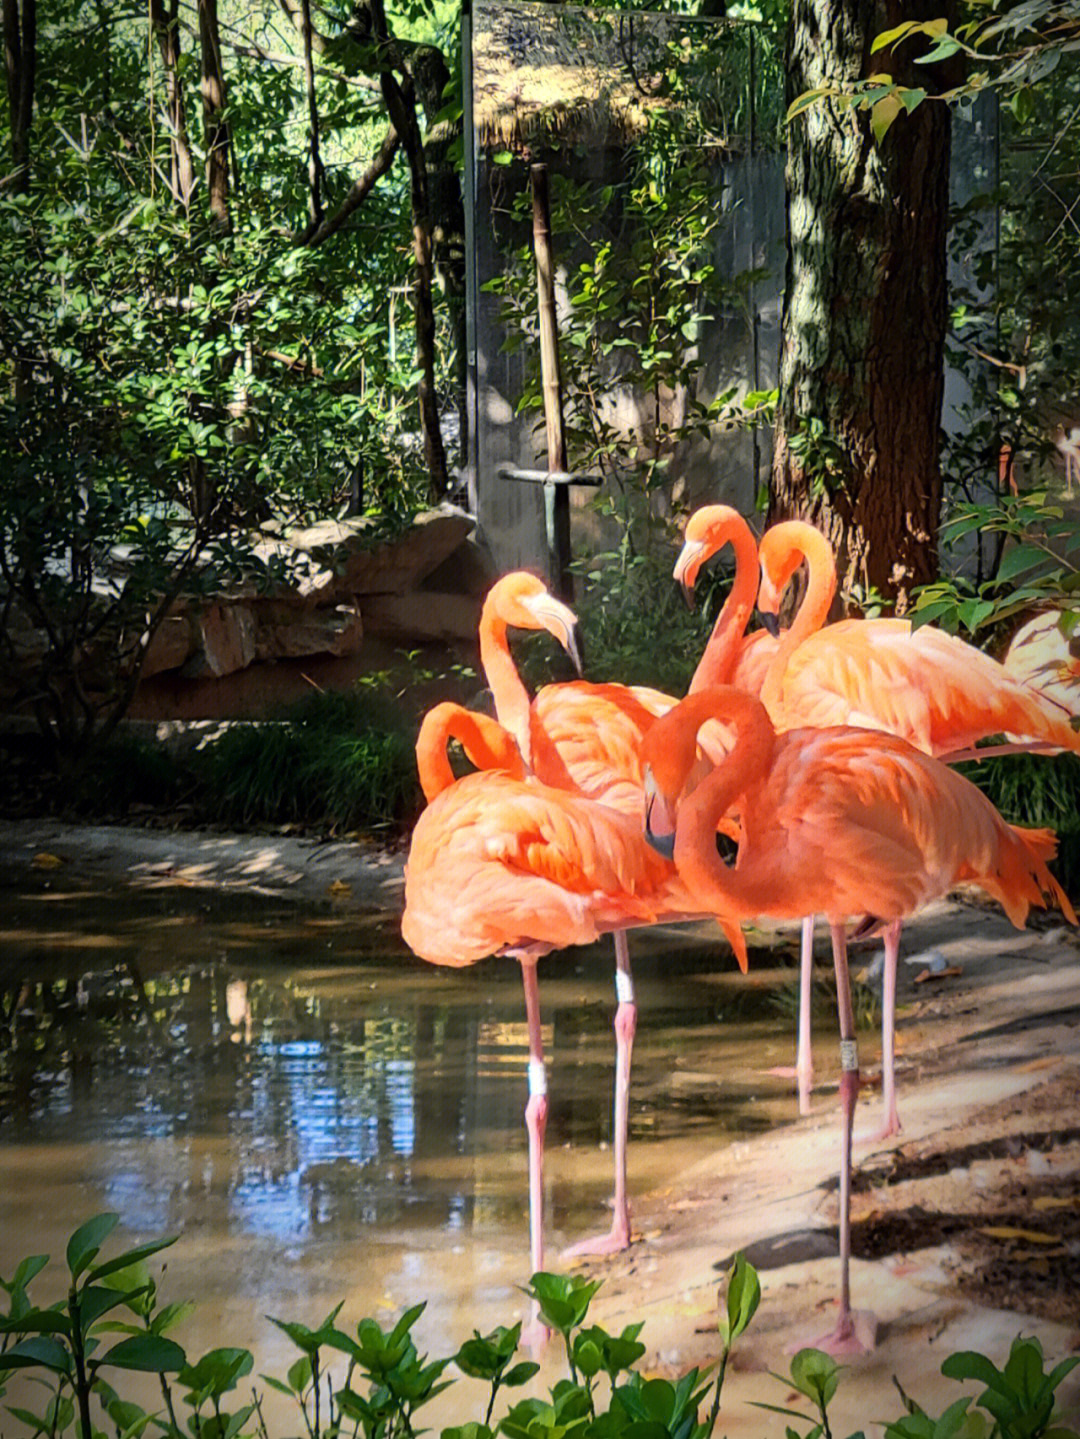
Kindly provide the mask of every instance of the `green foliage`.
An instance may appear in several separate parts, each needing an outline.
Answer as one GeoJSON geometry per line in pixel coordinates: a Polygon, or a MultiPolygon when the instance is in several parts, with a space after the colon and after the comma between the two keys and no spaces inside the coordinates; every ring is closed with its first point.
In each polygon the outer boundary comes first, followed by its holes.
{"type": "MultiPolygon", "coordinates": [[[[344,229],[316,249],[300,243],[308,197],[303,140],[306,105],[301,68],[266,56],[299,38],[266,30],[255,13],[239,18],[239,50],[229,50],[227,115],[233,173],[227,227],[210,217],[199,161],[197,54],[181,28],[180,83],[186,90],[197,183],[187,203],[170,190],[170,132],[159,130],[166,81],[146,21],[64,1],[39,23],[29,190],[0,192],[0,440],[5,456],[5,483],[0,489],[0,653],[21,682],[16,698],[52,738],[58,764],[74,766],[97,736],[112,729],[131,699],[145,647],[178,590],[219,588],[250,552],[250,528],[266,521],[304,520],[340,511],[359,472],[367,509],[398,523],[426,501],[427,478],[417,448],[405,439],[417,429],[412,325],[399,295],[410,276],[407,190],[399,167],[344,229]],[[22,637],[29,628],[44,637],[42,653],[29,656],[22,637]]],[[[327,207],[335,207],[378,144],[386,123],[368,89],[326,72],[318,76],[327,207]]],[[[411,7],[423,30],[437,23],[420,4],[411,7]]]]}
{"type": "Polygon", "coordinates": [[[981,582],[961,574],[920,588],[911,617],[914,626],[932,622],[954,633],[962,628],[975,635],[991,626],[1053,602],[1069,613],[1080,614],[1080,533],[1073,518],[1043,490],[1012,495],[1004,494],[992,503],[961,503],[942,529],[947,545],[957,545],[973,534],[994,545],[998,556],[990,577],[981,582]]]}
{"type": "Polygon", "coordinates": [[[197,755],[196,773],[214,818],[226,823],[296,823],[340,830],[378,830],[398,825],[413,814],[419,802],[413,743],[401,714],[379,696],[360,688],[348,692],[317,693],[291,710],[280,722],[230,727],[197,755]]]}
{"type": "Polygon", "coordinates": [[[1080,757],[1070,754],[1049,756],[1021,755],[995,757],[958,766],[962,772],[983,791],[1009,822],[1026,826],[1049,827],[1057,832],[1059,846],[1053,868],[1064,889],[1071,895],[1080,895],[1080,757]]]}
{"type": "MultiPolygon", "coordinates": [[[[297,1404],[306,1439],[336,1439],[349,1429],[367,1439],[415,1439],[419,1413],[454,1382],[444,1377],[450,1365],[489,1387],[484,1420],[469,1419],[441,1430],[441,1439],[620,1439],[709,1439],[717,1423],[728,1355],[756,1313],[761,1293],[758,1275],[741,1254],[734,1259],[719,1322],[720,1359],[715,1378],[693,1367],[676,1381],[646,1377],[635,1367],[646,1351],[635,1323],[616,1336],[586,1321],[599,1283],[577,1276],[534,1274],[529,1290],[543,1317],[563,1338],[572,1377],[557,1380],[546,1396],[523,1397],[492,1423],[499,1389],[519,1389],[537,1376],[537,1363],[514,1360],[521,1338],[521,1323],[472,1336],[454,1355],[432,1359],[419,1353],[413,1331],[426,1305],[412,1305],[388,1329],[365,1317],[352,1335],[339,1326],[340,1303],[313,1329],[297,1321],[271,1320],[300,1352],[282,1378],[262,1374],[265,1385],[297,1404]]],[[[167,1334],[191,1316],[192,1304],[158,1305],[157,1288],[146,1262],[174,1241],[150,1241],[99,1262],[99,1254],[119,1222],[116,1214],[100,1214],[81,1225],[70,1238],[66,1255],[70,1284],[67,1301],[43,1309],[32,1302],[28,1290],[50,1261],[44,1254],[25,1258],[0,1286],[8,1301],[0,1320],[0,1397],[19,1370],[36,1379],[48,1397],[39,1410],[6,1404],[20,1431],[53,1439],[95,1439],[103,1432],[90,1407],[95,1403],[120,1439],[137,1439],[147,1431],[164,1439],[269,1439],[257,1389],[248,1403],[235,1403],[238,1386],[254,1371],[253,1355],[243,1347],[215,1348],[193,1359],[167,1334]],[[114,1371],[158,1375],[163,1405],[148,1411],[113,1388],[114,1371]]],[[[1037,1340],[1017,1338],[1003,1371],[978,1352],[947,1357],[941,1372],[958,1380],[975,1379],[986,1387],[978,1399],[960,1399],[935,1421],[901,1391],[907,1413],[884,1431],[893,1439],[1079,1439],[1055,1414],[1055,1392],[1080,1359],[1065,1359],[1048,1372],[1037,1340]],[[993,1418],[994,1429],[972,1427],[971,1403],[993,1418]]],[[[791,1362],[790,1377],[776,1376],[810,1400],[817,1417],[767,1404],[759,1405],[807,1425],[802,1439],[829,1439],[828,1409],[840,1380],[840,1369],[828,1355],[805,1348],[791,1362]]],[[[787,1439],[799,1439],[800,1431],[788,1424],[787,1439]]]]}

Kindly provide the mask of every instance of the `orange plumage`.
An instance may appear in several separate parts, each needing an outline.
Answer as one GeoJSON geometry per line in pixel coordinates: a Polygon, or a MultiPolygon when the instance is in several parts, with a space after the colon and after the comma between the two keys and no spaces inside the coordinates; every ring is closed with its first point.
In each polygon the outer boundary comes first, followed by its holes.
{"type": "Polygon", "coordinates": [[[836,589],[835,565],[827,540],[810,525],[790,520],[767,530],[760,547],[763,582],[759,605],[775,609],[785,585],[804,556],[810,566],[807,590],[792,626],[780,642],[760,694],[775,724],[780,728],[850,724],[897,733],[927,753],[942,756],[970,750],[977,740],[1006,731],[1024,739],[1080,752],[1080,737],[1060,708],[1009,674],[1001,664],[958,638],[926,625],[915,631],[905,619],[867,619],[840,621],[822,628],[836,589]]]}

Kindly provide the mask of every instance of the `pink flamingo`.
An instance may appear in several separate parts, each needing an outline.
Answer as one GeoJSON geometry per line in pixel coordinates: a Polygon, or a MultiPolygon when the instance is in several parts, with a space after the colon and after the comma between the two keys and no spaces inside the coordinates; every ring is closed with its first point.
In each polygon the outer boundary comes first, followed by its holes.
{"type": "Polygon", "coordinates": [[[891,928],[960,881],[975,882],[1001,903],[1013,924],[1022,928],[1031,905],[1045,907],[1049,896],[1075,925],[1076,913],[1045,863],[1057,847],[1052,832],[1009,826],[974,784],[890,733],[847,727],[776,732],[760,700],[727,686],[689,696],[654,725],[645,741],[648,835],[666,853],[673,853],[677,871],[698,904],[731,918],[797,918],[822,912],[829,919],[837,981],[841,1040],[840,1293],[837,1326],[818,1343],[834,1353],[857,1352],[874,1344],[876,1321],[851,1311],[849,1278],[851,1140],[859,1074],[847,965],[845,920],[868,915],[891,928]],[[696,734],[702,723],[716,716],[735,730],[735,744],[723,762],[693,789],[686,789],[696,758],[696,734]],[[735,806],[742,816],[743,836],[735,866],[726,867],[715,848],[716,819],[735,806]]]}

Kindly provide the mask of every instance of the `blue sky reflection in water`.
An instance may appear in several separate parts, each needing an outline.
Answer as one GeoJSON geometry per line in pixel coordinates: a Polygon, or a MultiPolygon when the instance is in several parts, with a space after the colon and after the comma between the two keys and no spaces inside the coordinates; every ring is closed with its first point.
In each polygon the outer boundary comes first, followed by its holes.
{"type": "MultiPolygon", "coordinates": [[[[53,884],[46,893],[0,892],[0,991],[7,1023],[0,1045],[0,1276],[28,1251],[61,1253],[67,1232],[96,1209],[116,1208],[132,1236],[183,1235],[168,1261],[179,1299],[185,1274],[201,1296],[221,1291],[220,1318],[233,1342],[253,1343],[258,1335],[235,1331],[269,1311],[312,1321],[345,1294],[372,1312],[446,1283],[446,1305],[468,1307],[468,1288],[503,1303],[490,1322],[507,1321],[506,1298],[526,1276],[525,1022],[520,976],[512,960],[492,960],[463,971],[434,970],[403,950],[393,923],[177,889],[111,896],[53,884]]],[[[633,1074],[630,1175],[632,1195],[663,1185],[725,1137],[764,1127],[795,1112],[788,1084],[760,1072],[792,1060],[791,1024],[763,983],[742,981],[720,948],[669,936],[661,950],[633,945],[641,1011],[633,1074]]],[[[550,1079],[547,1185],[551,1250],[607,1226],[613,1039],[612,953],[609,945],[541,961],[541,993],[550,1079]]],[[[465,1326],[486,1320],[469,1309],[465,1326]]]]}

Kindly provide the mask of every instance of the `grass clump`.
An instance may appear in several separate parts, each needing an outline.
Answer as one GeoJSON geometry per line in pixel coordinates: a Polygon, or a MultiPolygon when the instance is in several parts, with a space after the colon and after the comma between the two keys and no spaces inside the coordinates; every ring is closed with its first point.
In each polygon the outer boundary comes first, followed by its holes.
{"type": "Polygon", "coordinates": [[[315,693],[273,723],[231,726],[197,754],[197,769],[203,806],[213,820],[230,824],[293,824],[333,831],[382,831],[402,825],[414,814],[419,802],[413,739],[402,716],[388,702],[365,690],[315,693]]]}

